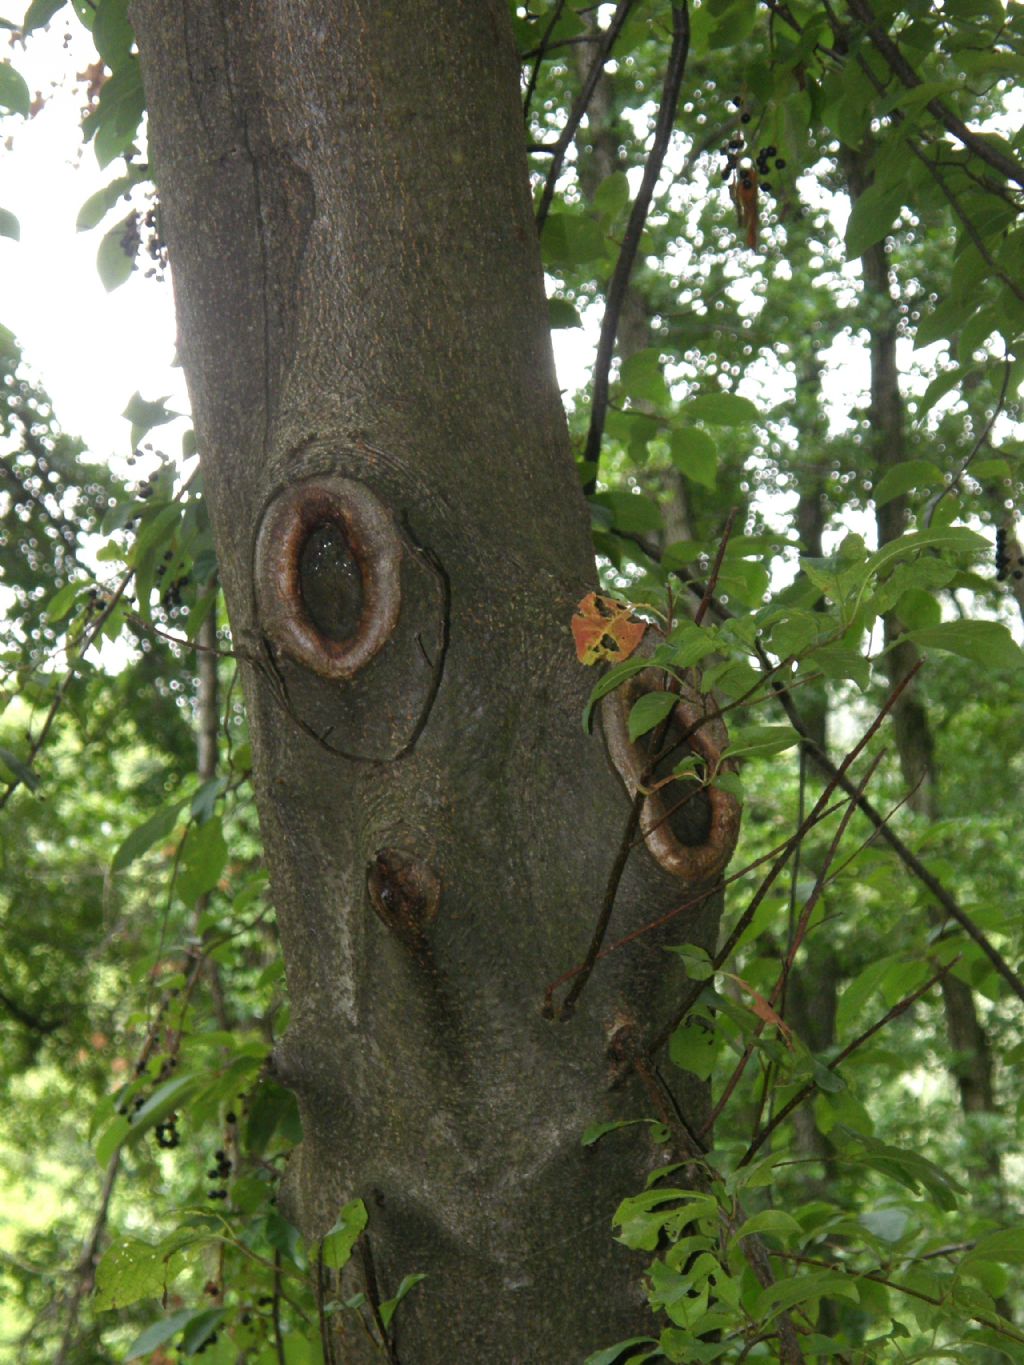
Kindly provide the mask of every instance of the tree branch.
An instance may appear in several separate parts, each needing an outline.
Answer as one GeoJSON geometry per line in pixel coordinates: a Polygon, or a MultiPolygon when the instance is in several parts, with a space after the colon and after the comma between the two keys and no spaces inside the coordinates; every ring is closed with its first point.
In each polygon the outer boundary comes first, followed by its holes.
{"type": "Polygon", "coordinates": [[[590,423],[583,458],[585,463],[593,466],[593,472],[583,489],[587,497],[595,491],[602,439],[608,404],[609,375],[620,316],[638,248],[674,125],[677,106],[689,50],[690,26],[688,3],[673,6],[673,41],[665,77],[652,146],[644,167],[643,178],[631,211],[609,287],[595,362],[590,423]]]}
{"type": "MultiPolygon", "coordinates": [[[[983,135],[976,134],[951,110],[938,97],[927,102],[926,107],[939,122],[971,152],[1009,181],[1013,181],[1024,188],[1024,168],[1017,161],[986,142],[983,135]]],[[[905,58],[896,43],[878,21],[870,5],[870,0],[847,0],[848,8],[864,27],[873,44],[897,77],[909,89],[917,88],[922,82],[905,58]]]]}
{"type": "Polygon", "coordinates": [[[557,142],[551,150],[552,161],[549,167],[536,216],[538,234],[542,229],[551,204],[566,152],[573,140],[579,125],[586,112],[605,65],[609,59],[614,44],[635,0],[620,0],[608,27],[602,35],[594,60],[575,103],[557,142]]]}

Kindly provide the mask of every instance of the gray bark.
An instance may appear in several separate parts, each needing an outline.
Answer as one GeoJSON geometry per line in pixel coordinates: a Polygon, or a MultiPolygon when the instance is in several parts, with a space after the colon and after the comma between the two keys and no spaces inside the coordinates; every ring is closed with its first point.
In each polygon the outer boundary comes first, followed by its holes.
{"type": "MultiPolygon", "coordinates": [[[[341,1360],[569,1362],[644,1325],[636,1259],[610,1237],[610,1215],[656,1159],[635,1127],[584,1151],[578,1139],[587,1122],[647,1113],[644,1096],[610,1066],[606,1048],[623,1018],[663,1021],[685,981],[655,935],[600,963],[571,1021],[542,1018],[544,985],[582,959],[632,805],[599,735],[584,735],[579,714],[594,676],[575,662],[568,626],[574,605],[594,579],[586,511],[575,477],[551,359],[542,279],[526,179],[515,56],[501,0],[251,4],[238,0],[150,0],[133,8],[147,90],[151,145],[173,273],[181,342],[234,643],[243,656],[257,795],[292,1004],[292,1024],[275,1057],[279,1077],[297,1092],[305,1136],[288,1174],[285,1209],[311,1240],[324,1235],[347,1200],[361,1196],[371,1215],[361,1265],[385,1296],[411,1271],[430,1276],[398,1309],[391,1342],[374,1347],[351,1315],[339,1315],[341,1360]]],[[[702,892],[642,848],[630,856],[615,905],[613,937],[702,892]]],[[[714,944],[716,905],[710,898],[673,924],[671,940],[714,944]]],[[[696,1085],[677,1096],[682,1112],[699,1123],[706,1096],[696,1085]]],[[[670,829],[685,843],[703,837],[674,820],[670,829]]]]}

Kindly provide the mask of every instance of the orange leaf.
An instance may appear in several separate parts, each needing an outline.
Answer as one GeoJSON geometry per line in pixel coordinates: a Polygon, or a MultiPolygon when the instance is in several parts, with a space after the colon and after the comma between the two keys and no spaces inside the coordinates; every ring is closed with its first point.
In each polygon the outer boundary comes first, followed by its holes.
{"type": "Polygon", "coordinates": [[[634,617],[629,606],[618,601],[592,592],[580,601],[571,622],[578,660],[587,666],[602,661],[617,663],[627,659],[637,648],[647,628],[646,623],[634,617]]]}
{"type": "Polygon", "coordinates": [[[751,1007],[756,1016],[765,1023],[777,1027],[787,1045],[792,1051],[792,1030],[771,1005],[755,988],[738,976],[726,973],[744,991],[751,997],[751,1007]]]}

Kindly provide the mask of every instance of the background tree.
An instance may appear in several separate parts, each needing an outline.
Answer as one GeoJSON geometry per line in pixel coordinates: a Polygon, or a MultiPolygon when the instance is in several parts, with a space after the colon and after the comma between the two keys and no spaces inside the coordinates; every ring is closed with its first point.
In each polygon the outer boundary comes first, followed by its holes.
{"type": "MultiPolygon", "coordinates": [[[[204,1353],[212,1360],[700,1359],[1018,1358],[1015,1198],[1000,1169],[1017,1092],[1003,1060],[1020,1044],[1013,849],[1015,741],[1005,735],[1020,664],[981,530],[1002,531],[997,573],[1015,586],[1016,449],[1020,152],[1006,96],[1021,44],[1016,13],[963,3],[901,12],[737,4],[512,7],[523,103],[504,4],[452,4],[427,17],[308,6],[286,18],[237,5],[137,5],[138,52],[123,0],[77,7],[101,59],[84,128],[103,164],[125,162],[82,215],[105,230],[98,261],[109,285],[170,249],[197,435],[135,488],[104,492],[102,560],[92,560],[90,496],[42,495],[54,456],[44,422],[15,422],[12,497],[67,549],[14,561],[13,641],[6,836],[43,852],[77,828],[86,862],[111,862],[96,967],[50,1018],[35,971],[46,920],[12,913],[37,898],[19,862],[3,931],[22,955],[5,1009],[20,1038],[7,1080],[31,1120],[24,1083],[44,1076],[64,1094],[86,1074],[102,1181],[90,1207],[12,1255],[24,1352],[68,1361],[204,1353]],[[645,653],[593,677],[572,656],[568,623],[595,573],[580,484],[588,496],[599,583],[652,621],[645,653]],[[585,322],[598,339],[593,386],[567,403],[575,479],[547,343],[546,312],[558,328],[585,322]],[[103,789],[107,829],[74,790],[86,701],[103,789]],[[249,798],[251,768],[290,986],[283,1005],[249,798]],[[721,931],[716,883],[731,849],[741,764],[745,822],[721,931]],[[120,631],[132,642],[132,664],[113,677],[92,663],[91,644],[120,631]],[[161,207],[156,223],[138,129],[145,102],[161,207]],[[550,301],[546,311],[522,156],[527,146],[550,301]],[[139,1199],[163,1186],[172,1198],[140,1237],[139,1199]],[[58,1244],[77,1233],[84,1247],[52,1293],[58,1244]],[[136,678],[167,707],[130,707],[136,678]],[[954,355],[910,354],[946,336],[954,355]],[[892,712],[896,762],[879,748],[892,712]]],[[[72,944],[60,915],[43,961],[56,982],[72,944]]],[[[135,397],[133,444],[169,414],[135,397]]],[[[15,112],[28,102],[9,63],[0,90],[15,112]]],[[[26,33],[63,8],[35,0],[26,33]]],[[[25,1150],[29,1125],[8,1121],[7,1141],[25,1150]]],[[[61,1179],[83,1159],[67,1134],[61,1179]]],[[[91,486],[69,452],[65,481],[91,486]]]]}

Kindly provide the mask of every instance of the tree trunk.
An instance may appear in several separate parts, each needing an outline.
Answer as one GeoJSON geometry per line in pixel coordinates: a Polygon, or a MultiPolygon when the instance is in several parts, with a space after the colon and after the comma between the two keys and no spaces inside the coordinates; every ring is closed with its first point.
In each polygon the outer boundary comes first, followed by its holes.
{"type": "MultiPolygon", "coordinates": [[[[608,1061],[611,1034],[632,1014],[655,1025],[671,1011],[685,980],[655,935],[599,964],[570,1021],[543,1018],[544,985],[583,958],[632,806],[600,735],[584,735],[579,716],[594,676],[575,662],[568,626],[574,605],[594,579],[586,511],[575,476],[551,361],[542,278],[527,185],[516,63],[504,0],[262,5],[233,0],[150,0],[133,8],[146,82],[152,151],[172,265],[181,341],[235,648],[243,655],[256,791],[288,977],[292,1021],[275,1066],[299,1099],[305,1137],[288,1174],[285,1209],[311,1240],[328,1231],[345,1201],[362,1197],[370,1214],[357,1287],[387,1297],[408,1272],[429,1276],[398,1308],[391,1341],[373,1346],[352,1312],[337,1315],[345,1362],[369,1360],[569,1362],[644,1325],[636,1260],[609,1235],[615,1205],[657,1160],[637,1127],[583,1150],[579,1136],[588,1122],[647,1113],[647,1100],[608,1061]]],[[[689,848],[708,832],[674,819],[658,851],[631,855],[615,901],[614,937],[713,887],[726,849],[689,848]]],[[[675,921],[671,939],[713,945],[718,902],[711,896],[675,921]]],[[[683,1112],[699,1123],[705,1095],[696,1084],[678,1095],[683,1112]]]]}
{"type": "MultiPolygon", "coordinates": [[[[896,355],[897,317],[889,286],[889,267],[883,242],[871,246],[863,255],[864,289],[870,302],[871,394],[868,419],[875,443],[875,471],[878,478],[906,457],[905,420],[896,355]]],[[[942,978],[941,987],[951,1055],[951,1067],[965,1116],[996,1110],[991,1053],[970,986],[950,973],[942,978]]],[[[915,682],[903,692],[893,712],[893,726],[903,776],[909,791],[908,806],[930,821],[939,817],[939,799],[931,722],[915,682]]],[[[891,612],[884,620],[886,642],[892,645],[884,660],[892,684],[903,679],[920,657],[914,643],[901,637],[903,626],[891,612]]],[[[901,535],[906,526],[907,498],[897,496],[876,511],[879,546],[901,535]]],[[[846,153],[844,164],[852,201],[867,189],[868,175],[863,154],[846,153]]],[[[1002,1181],[1000,1155],[983,1135],[981,1146],[983,1164],[999,1195],[1002,1181]]],[[[932,907],[933,921],[941,921],[936,907],[932,907]]]]}

